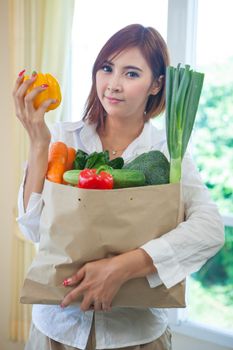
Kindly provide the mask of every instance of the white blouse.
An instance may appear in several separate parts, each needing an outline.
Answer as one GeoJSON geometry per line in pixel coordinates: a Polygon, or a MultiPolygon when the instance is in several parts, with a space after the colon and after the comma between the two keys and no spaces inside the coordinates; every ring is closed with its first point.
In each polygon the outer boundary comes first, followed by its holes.
{"type": "MultiPolygon", "coordinates": [[[[216,206],[210,198],[208,190],[203,183],[190,155],[186,154],[183,160],[182,169],[182,192],[185,209],[186,221],[181,223],[174,229],[160,237],[149,241],[141,247],[150,255],[158,272],[147,276],[148,281],[151,288],[155,287],[162,283],[169,289],[192,273],[200,269],[203,264],[220,249],[224,242],[224,231],[221,217],[216,206]]],[[[110,312],[94,311],[82,312],[78,306],[69,306],[64,309],[55,305],[33,305],[32,319],[36,327],[47,336],[59,342],[82,349],[86,347],[94,312],[95,312],[96,349],[113,348],[118,348],[151,342],[161,336],[168,324],[167,309],[149,308],[145,309],[113,307],[110,312]]],[[[99,152],[103,150],[100,138],[96,132],[96,125],[79,121],[77,122],[60,122],[55,124],[52,131],[52,142],[61,141],[76,149],[81,149],[89,154],[95,151],[99,152]]],[[[43,207],[43,201],[40,193],[32,193],[25,212],[23,204],[24,178],[19,190],[18,205],[19,214],[17,220],[21,230],[25,237],[34,242],[39,242],[39,226],[40,218],[43,207]]],[[[145,123],[143,131],[127,148],[122,155],[126,164],[142,153],[152,150],[160,150],[169,158],[167,148],[165,132],[157,129],[150,121],[145,123]]]]}

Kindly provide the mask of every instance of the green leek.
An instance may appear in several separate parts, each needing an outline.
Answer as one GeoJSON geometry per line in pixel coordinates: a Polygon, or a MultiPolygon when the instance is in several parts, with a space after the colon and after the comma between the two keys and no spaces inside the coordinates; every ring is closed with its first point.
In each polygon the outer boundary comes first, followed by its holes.
{"type": "Polygon", "coordinates": [[[183,68],[178,64],[177,68],[170,66],[167,67],[166,74],[166,129],[168,150],[170,155],[170,183],[175,183],[180,182],[181,176],[181,168],[182,160],[184,155],[192,132],[203,84],[204,74],[191,70],[189,65],[187,65],[183,68]]]}

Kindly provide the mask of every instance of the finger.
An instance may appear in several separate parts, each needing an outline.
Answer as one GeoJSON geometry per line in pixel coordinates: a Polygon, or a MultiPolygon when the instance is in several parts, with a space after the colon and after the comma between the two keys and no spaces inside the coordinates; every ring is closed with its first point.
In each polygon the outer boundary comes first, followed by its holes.
{"type": "Polygon", "coordinates": [[[95,309],[97,311],[95,308],[96,306],[94,305],[97,305],[93,303],[93,299],[92,299],[93,297],[86,295],[85,295],[82,302],[80,306],[80,309],[84,312],[88,311],[89,310],[93,310],[95,309]]]}
{"type": "MultiPolygon", "coordinates": [[[[28,93],[24,99],[26,111],[27,111],[27,115],[31,116],[30,115],[35,111],[34,105],[34,101],[35,99],[39,94],[47,89],[48,89],[49,86],[46,84],[44,84],[35,88],[29,93],[28,93]]],[[[41,112],[43,115],[43,108],[41,112]]],[[[51,103],[47,104],[50,105],[51,103]]],[[[46,110],[48,107],[47,105],[46,110]]]]}
{"type": "Polygon", "coordinates": [[[37,73],[35,72],[34,71],[30,78],[24,80],[24,73],[23,75],[18,77],[16,81],[16,88],[18,85],[18,87],[15,92],[16,92],[15,94],[16,98],[18,96],[25,96],[26,93],[29,87],[34,83],[37,78],[37,73]]]}
{"type": "Polygon", "coordinates": [[[86,289],[86,287],[82,286],[78,286],[66,295],[63,299],[60,305],[64,308],[65,307],[67,306],[78,299],[79,295],[80,297],[86,289]]]}
{"type": "Polygon", "coordinates": [[[15,84],[13,90],[13,95],[14,95],[22,83],[24,78],[24,74],[26,70],[25,69],[23,70],[19,73],[17,78],[15,82],[15,84]]]}
{"type": "Polygon", "coordinates": [[[78,270],[76,274],[69,278],[64,280],[63,283],[64,286],[72,286],[80,282],[85,276],[85,268],[83,267],[79,270],[78,270]]]}
{"type": "Polygon", "coordinates": [[[107,304],[109,303],[103,302],[102,303],[102,311],[111,311],[112,308],[111,305],[107,304]]]}
{"type": "Polygon", "coordinates": [[[57,100],[55,99],[48,99],[44,102],[43,102],[37,110],[38,114],[40,115],[44,115],[44,114],[47,110],[50,105],[53,104],[57,103],[57,100]]]}
{"type": "Polygon", "coordinates": [[[95,300],[94,303],[94,310],[97,311],[101,311],[102,309],[102,302],[97,300],[95,300]]]}
{"type": "Polygon", "coordinates": [[[29,87],[33,84],[36,79],[37,75],[32,75],[31,78],[28,79],[24,81],[23,80],[18,88],[15,93],[13,93],[14,98],[16,106],[17,109],[17,107],[22,111],[23,111],[25,107],[24,100],[26,93],[29,87]]]}
{"type": "Polygon", "coordinates": [[[24,69],[19,73],[13,89],[12,94],[14,98],[15,109],[16,111],[16,116],[20,119],[21,114],[22,116],[22,111],[23,103],[19,103],[21,102],[16,99],[16,94],[19,88],[23,82],[24,78],[24,74],[26,70],[24,69]]]}

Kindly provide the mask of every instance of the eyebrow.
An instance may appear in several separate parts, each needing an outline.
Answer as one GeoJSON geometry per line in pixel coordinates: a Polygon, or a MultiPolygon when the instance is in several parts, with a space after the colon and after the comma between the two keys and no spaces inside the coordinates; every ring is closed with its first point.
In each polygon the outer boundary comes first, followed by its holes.
{"type": "MultiPolygon", "coordinates": [[[[130,65],[128,65],[122,68],[127,69],[132,69],[137,70],[141,72],[142,72],[144,71],[140,68],[136,66],[130,65]]],[[[115,65],[113,63],[109,61],[105,61],[104,64],[107,64],[113,66],[115,65]]]]}

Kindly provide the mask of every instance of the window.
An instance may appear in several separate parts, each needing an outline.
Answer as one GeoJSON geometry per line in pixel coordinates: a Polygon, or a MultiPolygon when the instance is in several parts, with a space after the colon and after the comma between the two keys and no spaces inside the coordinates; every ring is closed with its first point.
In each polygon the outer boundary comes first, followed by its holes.
{"type": "Polygon", "coordinates": [[[174,329],[178,332],[208,341],[213,343],[232,348],[233,340],[233,310],[232,305],[233,275],[232,271],[233,241],[233,180],[232,176],[233,154],[232,150],[233,140],[231,131],[233,127],[232,117],[233,105],[233,78],[231,73],[233,66],[233,48],[231,44],[231,33],[229,29],[231,21],[230,15],[233,9],[232,1],[228,0],[216,1],[210,0],[200,1],[196,0],[176,1],[170,0],[168,8],[168,41],[172,55],[172,62],[174,66],[179,62],[189,63],[198,70],[205,73],[205,81],[196,122],[194,136],[194,155],[204,181],[210,190],[211,195],[219,207],[225,223],[226,242],[223,248],[216,256],[209,260],[205,266],[188,280],[188,306],[187,310],[172,311],[174,329]]]}
{"type": "Polygon", "coordinates": [[[233,8],[233,3],[229,0],[214,1],[207,0],[198,2],[196,66],[198,70],[205,73],[205,81],[196,122],[194,145],[196,159],[203,178],[222,214],[227,219],[225,230],[226,243],[219,253],[207,262],[203,268],[190,279],[189,308],[189,318],[198,322],[202,322],[225,330],[233,334],[233,178],[232,174],[233,168],[233,75],[229,72],[233,72],[233,57],[232,34],[229,30],[233,8]],[[208,15],[208,26],[207,23],[207,13],[208,15]]]}

